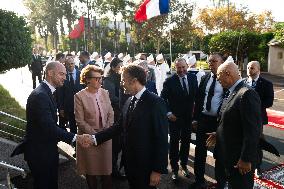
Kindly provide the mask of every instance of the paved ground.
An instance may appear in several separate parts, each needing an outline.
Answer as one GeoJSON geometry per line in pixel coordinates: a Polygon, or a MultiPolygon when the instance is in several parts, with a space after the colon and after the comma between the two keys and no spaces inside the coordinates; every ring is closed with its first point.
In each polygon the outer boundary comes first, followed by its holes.
{"type": "MultiPolygon", "coordinates": [[[[32,89],[31,75],[27,67],[10,70],[9,72],[0,75],[0,82],[20,104],[20,105],[25,108],[26,100],[32,89]]],[[[69,145],[59,144],[66,151],[65,156],[70,160],[60,165],[59,171],[59,189],[72,189],[87,188],[85,179],[77,175],[76,172],[75,160],[71,155],[73,150],[69,145]]],[[[282,157],[278,158],[268,153],[264,152],[264,159],[263,168],[264,170],[284,162],[284,131],[271,127],[264,127],[264,132],[266,139],[277,147],[282,157]]],[[[262,73],[262,76],[271,80],[274,84],[275,98],[273,107],[271,109],[280,111],[284,111],[284,76],[273,76],[266,73],[262,73]]],[[[190,180],[181,176],[180,182],[177,184],[172,183],[170,179],[170,174],[163,176],[163,180],[159,188],[162,189],[183,189],[188,188],[188,185],[193,182],[193,171],[192,167],[194,158],[194,146],[191,144],[190,157],[188,163],[188,167],[192,174],[190,180]]],[[[206,180],[210,183],[214,182],[214,160],[210,154],[207,159],[206,172],[206,180]]],[[[19,177],[12,179],[18,188],[31,188],[31,179],[29,175],[26,179],[22,179],[19,177]]],[[[114,180],[114,188],[121,189],[128,189],[127,184],[128,183],[114,180]]],[[[3,153],[0,153],[0,160],[4,159],[9,160],[3,153]]],[[[4,170],[0,170],[0,172],[4,170]]]]}

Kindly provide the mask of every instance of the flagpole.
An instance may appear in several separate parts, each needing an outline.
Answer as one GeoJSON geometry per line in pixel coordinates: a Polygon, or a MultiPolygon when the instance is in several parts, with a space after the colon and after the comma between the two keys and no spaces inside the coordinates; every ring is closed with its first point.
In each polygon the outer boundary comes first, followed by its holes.
{"type": "MultiPolygon", "coordinates": [[[[170,42],[169,40],[170,46],[170,59],[172,65],[172,44],[171,29],[171,25],[170,27],[171,23],[171,15],[169,12],[169,34],[170,42]]],[[[170,69],[171,71],[171,68],[170,69]]]]}
{"type": "Polygon", "coordinates": [[[172,48],[171,35],[171,29],[169,30],[170,44],[170,58],[172,64],[172,48]]]}

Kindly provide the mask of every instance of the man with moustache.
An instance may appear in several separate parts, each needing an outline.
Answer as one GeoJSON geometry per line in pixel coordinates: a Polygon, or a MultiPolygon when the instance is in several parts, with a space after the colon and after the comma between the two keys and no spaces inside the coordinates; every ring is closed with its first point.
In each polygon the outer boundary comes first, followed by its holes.
{"type": "MultiPolygon", "coordinates": [[[[207,188],[204,177],[207,152],[206,141],[208,137],[206,133],[216,132],[217,126],[218,125],[217,120],[218,111],[222,101],[223,89],[221,85],[217,79],[217,70],[220,65],[224,62],[223,55],[219,53],[212,53],[209,57],[208,61],[209,67],[211,71],[202,77],[200,83],[196,97],[193,120],[192,124],[196,129],[196,146],[195,151],[194,166],[195,182],[191,186],[192,189],[198,189],[207,188]]],[[[218,165],[218,160],[216,160],[215,173],[215,177],[217,181],[218,185],[224,185],[225,181],[220,176],[220,171],[218,165]]]]}

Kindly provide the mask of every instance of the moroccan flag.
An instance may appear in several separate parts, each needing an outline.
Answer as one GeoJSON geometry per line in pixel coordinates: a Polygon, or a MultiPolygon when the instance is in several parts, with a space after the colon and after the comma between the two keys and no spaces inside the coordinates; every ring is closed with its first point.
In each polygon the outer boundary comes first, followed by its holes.
{"type": "Polygon", "coordinates": [[[142,22],[147,20],[153,17],[169,13],[169,6],[170,0],[146,0],[138,7],[140,8],[136,11],[134,19],[138,22],[142,22]]]}
{"type": "Polygon", "coordinates": [[[85,17],[81,16],[79,21],[77,25],[75,25],[75,28],[70,32],[69,36],[71,39],[75,39],[80,37],[80,36],[84,31],[84,18],[85,17]]]}

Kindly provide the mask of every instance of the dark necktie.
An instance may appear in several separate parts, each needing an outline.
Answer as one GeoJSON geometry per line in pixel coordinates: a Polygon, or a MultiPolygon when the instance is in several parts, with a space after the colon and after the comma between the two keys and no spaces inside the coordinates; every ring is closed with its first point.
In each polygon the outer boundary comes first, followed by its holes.
{"type": "Polygon", "coordinates": [[[227,102],[226,102],[230,94],[230,91],[228,89],[224,89],[223,91],[222,100],[220,105],[218,109],[218,113],[219,115],[218,120],[220,116],[221,116],[223,108],[224,108],[227,102]]]}
{"type": "Polygon", "coordinates": [[[129,124],[130,118],[135,106],[135,101],[136,103],[137,98],[134,96],[131,101],[128,108],[126,117],[127,121],[127,127],[129,124]]]}
{"type": "Polygon", "coordinates": [[[69,81],[72,86],[74,86],[74,84],[73,73],[69,73],[69,81]]]}
{"type": "Polygon", "coordinates": [[[256,85],[256,81],[254,80],[252,80],[252,88],[254,88],[255,90],[256,85]]]}
{"type": "Polygon", "coordinates": [[[209,111],[211,110],[211,102],[214,95],[214,91],[216,82],[216,77],[215,75],[211,76],[213,77],[213,80],[211,85],[209,89],[208,95],[207,95],[206,110],[209,111]]]}
{"type": "Polygon", "coordinates": [[[55,90],[52,94],[52,97],[55,107],[57,107],[57,100],[56,96],[56,92],[55,90]]]}
{"type": "Polygon", "coordinates": [[[182,85],[184,86],[182,86],[185,94],[188,95],[188,93],[185,81],[187,79],[184,77],[182,77],[182,85]]]}

